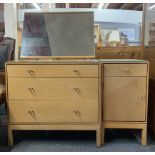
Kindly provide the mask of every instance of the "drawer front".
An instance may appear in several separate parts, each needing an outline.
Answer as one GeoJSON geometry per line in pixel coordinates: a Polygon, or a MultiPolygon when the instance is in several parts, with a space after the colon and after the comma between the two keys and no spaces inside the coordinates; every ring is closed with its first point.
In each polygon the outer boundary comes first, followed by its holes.
{"type": "Polygon", "coordinates": [[[7,69],[8,77],[98,77],[98,65],[7,65],[7,69]]]}
{"type": "Polygon", "coordinates": [[[9,100],[67,100],[93,100],[97,101],[98,99],[98,78],[8,78],[8,96],[9,100]]]}
{"type": "Polygon", "coordinates": [[[74,102],[67,100],[69,101],[46,101],[42,102],[38,101],[10,101],[8,106],[9,110],[9,123],[36,123],[36,124],[41,122],[44,123],[49,122],[53,123],[60,122],[78,122],[76,123],[81,122],[79,123],[86,122],[98,122],[98,102],[92,101],[80,102],[75,100],[74,102]]]}
{"type": "Polygon", "coordinates": [[[105,64],[103,68],[104,74],[104,76],[147,76],[147,64],[105,64]]]}
{"type": "Polygon", "coordinates": [[[103,101],[104,105],[103,106],[103,114],[104,114],[103,118],[104,120],[113,121],[146,121],[146,117],[147,115],[146,111],[147,107],[147,78],[145,77],[104,77],[104,92],[103,97],[104,95],[103,101]]]}

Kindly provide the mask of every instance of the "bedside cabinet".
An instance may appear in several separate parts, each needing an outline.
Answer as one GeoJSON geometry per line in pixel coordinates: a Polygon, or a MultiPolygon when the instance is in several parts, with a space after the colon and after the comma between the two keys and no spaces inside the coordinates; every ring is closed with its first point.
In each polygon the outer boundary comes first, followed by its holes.
{"type": "Polygon", "coordinates": [[[138,129],[142,129],[142,138],[141,143],[144,145],[148,144],[147,143],[147,117],[148,95],[148,62],[144,61],[138,61],[122,62],[118,60],[119,61],[113,62],[103,62],[102,65],[103,88],[103,120],[104,128],[111,128],[138,129]]]}
{"type": "Polygon", "coordinates": [[[6,64],[7,84],[7,95],[8,103],[9,123],[8,127],[9,139],[9,144],[13,146],[13,130],[96,130],[97,146],[101,146],[102,142],[102,138],[101,111],[101,98],[100,100],[101,92],[100,84],[101,78],[101,65],[98,63],[77,61],[71,62],[52,61],[51,63],[49,62],[9,62],[6,64]]]}

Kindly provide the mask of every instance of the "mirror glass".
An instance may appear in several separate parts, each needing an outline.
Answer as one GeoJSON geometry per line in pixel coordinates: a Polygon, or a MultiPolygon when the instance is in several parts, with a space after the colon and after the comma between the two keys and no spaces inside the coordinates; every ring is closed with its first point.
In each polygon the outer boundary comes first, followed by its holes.
{"type": "Polygon", "coordinates": [[[85,57],[91,56],[95,57],[94,36],[94,16],[93,12],[55,12],[53,13],[25,13],[24,18],[24,25],[23,30],[22,41],[21,52],[20,57],[43,56],[53,56],[57,57],[70,56],[87,56],[85,57]]]}

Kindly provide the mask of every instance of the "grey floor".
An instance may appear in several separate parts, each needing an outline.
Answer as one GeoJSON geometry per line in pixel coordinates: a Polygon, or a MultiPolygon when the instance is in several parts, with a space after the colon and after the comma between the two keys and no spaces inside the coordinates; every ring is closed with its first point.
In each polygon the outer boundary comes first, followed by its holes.
{"type": "Polygon", "coordinates": [[[147,146],[142,146],[140,143],[139,131],[119,130],[106,130],[106,138],[105,145],[100,148],[96,148],[95,137],[95,132],[89,131],[88,132],[84,131],[85,132],[79,131],[46,131],[19,131],[14,132],[14,135],[15,143],[13,147],[8,147],[4,145],[0,147],[0,151],[24,152],[68,152],[66,151],[73,152],[126,152],[154,152],[155,150],[155,141],[150,138],[150,135],[149,138],[149,142],[147,146]]]}
{"type": "MultiPolygon", "coordinates": [[[[148,136],[148,145],[143,147],[140,143],[140,130],[106,130],[105,135],[105,145],[99,148],[96,148],[96,142],[95,131],[40,131],[15,131],[14,134],[14,146],[12,147],[8,147],[7,144],[7,126],[4,122],[0,126],[0,152],[10,152],[8,151],[17,152],[68,152],[66,151],[75,152],[129,152],[155,152],[155,141],[149,133],[148,136]]],[[[5,121],[5,117],[2,115],[0,115],[1,120],[5,121]]],[[[1,110],[0,108],[0,112],[1,114],[1,110]]]]}

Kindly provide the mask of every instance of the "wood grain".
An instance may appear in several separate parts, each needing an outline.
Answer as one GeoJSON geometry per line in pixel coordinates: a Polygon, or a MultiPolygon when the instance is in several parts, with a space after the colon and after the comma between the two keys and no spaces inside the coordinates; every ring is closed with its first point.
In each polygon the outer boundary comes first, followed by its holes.
{"type": "Polygon", "coordinates": [[[132,122],[139,121],[146,121],[146,107],[147,93],[146,89],[147,85],[147,81],[146,77],[105,77],[104,80],[104,109],[103,107],[104,113],[103,118],[104,120],[117,121],[134,121],[132,122]]]}
{"type": "Polygon", "coordinates": [[[135,64],[105,64],[104,67],[104,76],[120,76],[118,77],[123,76],[147,76],[147,64],[137,64],[139,65],[135,64]]]}
{"type": "Polygon", "coordinates": [[[82,100],[84,101],[89,100],[93,100],[98,101],[98,78],[8,78],[8,85],[9,83],[8,94],[9,100],[72,100],[73,102],[77,100],[82,100]]]}
{"type": "Polygon", "coordinates": [[[91,122],[98,122],[98,106],[97,101],[82,101],[74,100],[76,101],[70,100],[63,100],[59,101],[10,101],[9,104],[9,111],[10,113],[9,118],[9,122],[12,123],[28,123],[26,124],[33,122],[34,124],[41,123],[52,123],[57,122],[61,123],[61,122],[65,123],[82,122],[80,123],[91,122]]]}
{"type": "Polygon", "coordinates": [[[8,76],[11,77],[98,77],[98,65],[41,65],[37,64],[39,65],[13,65],[15,66],[9,65],[7,66],[8,76]]]}

